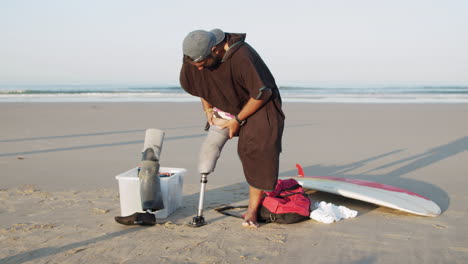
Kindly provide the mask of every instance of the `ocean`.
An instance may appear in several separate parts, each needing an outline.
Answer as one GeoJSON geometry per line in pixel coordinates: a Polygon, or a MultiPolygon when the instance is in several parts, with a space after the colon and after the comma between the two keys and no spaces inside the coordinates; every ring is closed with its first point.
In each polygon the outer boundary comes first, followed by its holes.
{"type": "MultiPolygon", "coordinates": [[[[70,85],[0,85],[0,103],[17,102],[199,102],[199,99],[188,94],[180,87],[175,85],[70,85]]],[[[314,103],[468,103],[468,86],[389,86],[382,85],[359,87],[361,86],[342,86],[326,87],[301,85],[303,86],[279,86],[283,102],[314,103]]]]}

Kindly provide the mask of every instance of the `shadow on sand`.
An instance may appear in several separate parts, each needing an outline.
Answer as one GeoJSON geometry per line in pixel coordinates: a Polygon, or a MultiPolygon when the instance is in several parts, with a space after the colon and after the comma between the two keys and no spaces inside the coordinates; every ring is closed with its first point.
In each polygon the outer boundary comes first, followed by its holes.
{"type": "MultiPolygon", "coordinates": [[[[305,175],[307,175],[346,177],[372,181],[395,186],[400,188],[407,189],[413,192],[423,195],[437,203],[441,208],[443,213],[449,208],[450,202],[450,197],[445,191],[434,185],[420,181],[411,179],[403,178],[404,175],[451,157],[468,150],[468,137],[463,137],[447,144],[432,148],[423,153],[406,158],[390,162],[386,164],[367,171],[359,175],[351,174],[346,174],[353,170],[362,168],[370,162],[401,152],[401,149],[390,152],[363,160],[358,161],[349,164],[333,166],[311,165],[303,167],[305,175]],[[392,167],[397,167],[387,173],[379,174],[375,172],[379,170],[391,168],[392,167]]],[[[280,176],[297,175],[297,170],[282,172],[280,176]]]]}
{"type": "MultiPolygon", "coordinates": [[[[20,142],[25,141],[44,140],[48,140],[68,138],[88,137],[93,136],[103,136],[121,134],[126,134],[139,132],[144,133],[146,129],[134,129],[132,130],[128,130],[108,131],[104,132],[86,133],[77,134],[61,135],[52,136],[36,137],[23,138],[9,139],[0,139],[0,143],[9,142],[20,142]]],[[[198,128],[201,126],[186,126],[182,127],[164,128],[159,128],[164,131],[173,130],[184,130],[194,128],[198,128]]]]}
{"type": "MultiPolygon", "coordinates": [[[[105,147],[110,147],[126,145],[139,144],[143,144],[145,140],[138,140],[134,141],[128,141],[111,143],[101,144],[97,144],[77,146],[73,147],[57,148],[41,150],[31,151],[18,152],[4,153],[0,153],[0,157],[13,156],[29,155],[34,154],[44,153],[57,152],[75,150],[85,149],[89,149],[105,147]]],[[[206,136],[204,132],[203,134],[198,134],[182,136],[168,137],[163,140],[168,141],[174,140],[194,138],[198,138],[206,136]]]]}

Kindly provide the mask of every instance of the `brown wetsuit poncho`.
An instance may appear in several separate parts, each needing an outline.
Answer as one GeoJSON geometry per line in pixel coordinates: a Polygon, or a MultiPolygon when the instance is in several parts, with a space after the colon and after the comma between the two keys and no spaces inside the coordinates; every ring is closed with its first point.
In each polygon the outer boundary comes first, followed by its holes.
{"type": "Polygon", "coordinates": [[[180,80],[182,88],[192,95],[203,98],[213,106],[234,115],[238,114],[250,98],[267,101],[259,110],[247,118],[247,122],[239,129],[238,153],[243,166],[245,176],[248,184],[255,188],[267,191],[273,190],[277,182],[279,166],[279,155],[281,151],[281,141],[284,125],[284,114],[281,108],[281,98],[273,76],[261,58],[253,48],[244,41],[246,34],[234,34],[226,33],[229,49],[227,50],[222,62],[217,68],[199,70],[188,62],[184,62],[181,71],[180,80]],[[271,90],[271,97],[267,97],[262,91],[271,90]]]}

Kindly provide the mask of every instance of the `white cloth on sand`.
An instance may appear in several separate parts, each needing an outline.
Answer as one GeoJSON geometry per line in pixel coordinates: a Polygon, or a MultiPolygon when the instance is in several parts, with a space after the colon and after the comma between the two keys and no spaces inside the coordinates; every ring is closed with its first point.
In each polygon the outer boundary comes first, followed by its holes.
{"type": "Polygon", "coordinates": [[[312,211],[309,217],[320,222],[329,224],[342,219],[352,218],[357,216],[358,212],[354,210],[349,209],[344,206],[337,206],[331,203],[327,203],[323,201],[321,202],[316,202],[313,206],[312,211]]]}

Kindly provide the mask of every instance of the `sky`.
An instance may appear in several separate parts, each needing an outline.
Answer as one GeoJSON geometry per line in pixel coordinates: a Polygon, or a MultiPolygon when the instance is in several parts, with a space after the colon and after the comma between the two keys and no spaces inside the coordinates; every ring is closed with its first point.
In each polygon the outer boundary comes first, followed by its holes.
{"type": "Polygon", "coordinates": [[[178,0],[168,1],[156,0],[0,0],[0,84],[126,84],[177,85],[182,58],[182,40],[192,30],[220,28],[226,32],[248,33],[246,41],[256,49],[271,70],[279,85],[368,85],[379,84],[468,85],[468,0],[307,0],[303,1],[249,0],[228,1],[178,0]]]}

